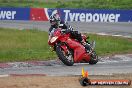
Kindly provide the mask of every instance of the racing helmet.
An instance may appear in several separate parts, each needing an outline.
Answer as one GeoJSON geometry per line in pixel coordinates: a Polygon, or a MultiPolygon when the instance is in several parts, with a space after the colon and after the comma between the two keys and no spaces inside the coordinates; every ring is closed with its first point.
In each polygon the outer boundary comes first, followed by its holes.
{"type": "Polygon", "coordinates": [[[58,26],[59,25],[61,20],[59,14],[57,10],[54,10],[52,13],[52,14],[49,19],[51,25],[57,25],[58,26]]]}

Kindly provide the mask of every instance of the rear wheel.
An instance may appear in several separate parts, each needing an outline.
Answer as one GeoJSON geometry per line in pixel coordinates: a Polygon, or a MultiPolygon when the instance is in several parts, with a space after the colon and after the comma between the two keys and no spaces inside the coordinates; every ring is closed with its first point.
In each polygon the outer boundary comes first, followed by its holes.
{"type": "Polygon", "coordinates": [[[74,63],[74,61],[72,51],[69,50],[69,48],[67,54],[63,49],[63,47],[62,49],[60,44],[59,43],[56,47],[56,52],[59,58],[64,64],[68,66],[72,66],[74,63]]]}
{"type": "Polygon", "coordinates": [[[94,50],[91,54],[91,57],[89,63],[90,64],[92,65],[97,63],[98,61],[98,56],[94,50]]]}

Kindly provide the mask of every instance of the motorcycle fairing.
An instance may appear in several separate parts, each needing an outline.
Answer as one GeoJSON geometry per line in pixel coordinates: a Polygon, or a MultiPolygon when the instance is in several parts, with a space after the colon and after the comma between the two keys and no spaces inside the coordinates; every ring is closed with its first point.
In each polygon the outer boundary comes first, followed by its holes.
{"type": "Polygon", "coordinates": [[[67,39],[67,41],[66,41],[69,47],[74,50],[74,62],[77,63],[83,60],[81,59],[83,58],[87,60],[85,61],[89,61],[90,59],[89,55],[86,53],[85,48],[84,46],[75,40],[73,39],[67,39]]]}

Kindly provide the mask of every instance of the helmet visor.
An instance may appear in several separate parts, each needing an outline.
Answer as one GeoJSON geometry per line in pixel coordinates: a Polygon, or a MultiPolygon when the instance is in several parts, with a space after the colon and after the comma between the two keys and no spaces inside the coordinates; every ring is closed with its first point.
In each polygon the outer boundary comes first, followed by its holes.
{"type": "Polygon", "coordinates": [[[56,23],[56,21],[54,21],[50,20],[51,25],[55,25],[56,23]]]}

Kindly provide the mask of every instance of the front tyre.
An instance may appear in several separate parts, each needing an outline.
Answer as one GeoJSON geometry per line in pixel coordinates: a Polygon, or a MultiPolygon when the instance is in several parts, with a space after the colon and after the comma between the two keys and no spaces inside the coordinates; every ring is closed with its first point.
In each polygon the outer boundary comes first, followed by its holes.
{"type": "Polygon", "coordinates": [[[91,53],[91,57],[89,63],[90,64],[92,65],[97,63],[98,61],[98,57],[95,51],[94,51],[91,53]]]}
{"type": "Polygon", "coordinates": [[[63,49],[62,50],[61,45],[57,45],[56,48],[56,52],[59,58],[64,64],[68,66],[72,66],[74,63],[72,52],[69,50],[68,49],[68,53],[65,53],[63,49]]]}

